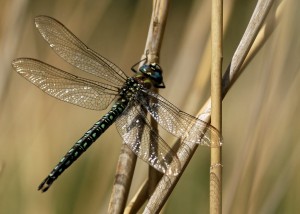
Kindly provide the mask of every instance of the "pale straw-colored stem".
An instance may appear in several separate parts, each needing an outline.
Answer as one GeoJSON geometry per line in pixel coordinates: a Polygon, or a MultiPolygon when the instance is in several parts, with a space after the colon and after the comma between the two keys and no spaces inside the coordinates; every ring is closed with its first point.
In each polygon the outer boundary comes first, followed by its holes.
{"type": "MultiPolygon", "coordinates": [[[[222,51],[223,41],[223,0],[213,0],[212,3],[211,28],[212,48],[211,71],[211,125],[213,126],[222,134],[221,130],[222,120],[222,102],[221,91],[222,69],[222,51]]],[[[221,145],[216,147],[211,147],[211,156],[210,179],[210,213],[214,214],[218,214],[222,213],[222,161],[221,157],[222,153],[222,149],[221,145]]],[[[213,141],[217,141],[217,139],[210,139],[213,141]]]]}
{"type": "MultiPolygon", "coordinates": [[[[227,70],[223,77],[222,84],[222,100],[228,91],[240,74],[240,70],[241,66],[244,62],[245,58],[263,23],[274,1],[275,0],[259,0],[250,20],[246,30],[227,70]]],[[[174,177],[169,177],[164,175],[158,184],[156,189],[150,199],[143,213],[157,213],[161,210],[182,174],[188,163],[198,146],[199,145],[194,144],[191,148],[191,155],[183,159],[181,159],[182,163],[182,171],[178,176],[174,177]]],[[[200,119],[206,122],[210,121],[211,100],[209,98],[205,104],[199,112],[199,119],[200,119]],[[207,113],[203,114],[200,113],[207,113]]],[[[179,158],[185,156],[180,154],[184,153],[184,148],[179,148],[177,153],[179,158]]]]}

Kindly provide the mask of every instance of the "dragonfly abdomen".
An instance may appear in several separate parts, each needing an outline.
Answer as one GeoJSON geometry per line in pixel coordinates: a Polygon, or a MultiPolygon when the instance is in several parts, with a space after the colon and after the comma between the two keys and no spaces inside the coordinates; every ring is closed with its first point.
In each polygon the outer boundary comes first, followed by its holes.
{"type": "Polygon", "coordinates": [[[64,170],[65,170],[85,152],[90,146],[94,142],[106,131],[106,129],[112,125],[120,114],[124,111],[129,101],[123,98],[120,98],[113,106],[110,111],[106,114],[89,129],[74,145],[60,161],[54,168],[44,181],[39,185],[38,190],[42,190],[44,192],[48,190],[51,185],[64,170]]]}

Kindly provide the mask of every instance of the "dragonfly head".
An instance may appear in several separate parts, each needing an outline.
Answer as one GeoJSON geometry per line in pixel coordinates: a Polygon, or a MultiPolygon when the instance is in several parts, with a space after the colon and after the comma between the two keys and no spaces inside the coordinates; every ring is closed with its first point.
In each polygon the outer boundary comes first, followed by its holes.
{"type": "Polygon", "coordinates": [[[147,77],[153,82],[153,86],[157,88],[165,88],[164,82],[163,81],[162,70],[160,66],[156,63],[153,63],[149,64],[144,64],[144,65],[140,67],[139,71],[145,75],[147,77]]]}

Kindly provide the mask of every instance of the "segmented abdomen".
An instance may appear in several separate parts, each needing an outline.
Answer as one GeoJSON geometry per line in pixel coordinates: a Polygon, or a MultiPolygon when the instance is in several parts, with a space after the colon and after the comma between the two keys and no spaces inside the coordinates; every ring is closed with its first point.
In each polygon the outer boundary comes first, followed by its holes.
{"type": "Polygon", "coordinates": [[[113,106],[109,112],[105,115],[98,121],[85,133],[83,137],[78,140],[74,145],[60,161],[52,171],[47,177],[40,185],[38,189],[45,192],[63,171],[69,167],[81,154],[87,150],[87,148],[101,136],[101,134],[105,132],[107,128],[113,124],[118,116],[122,113],[128,104],[128,100],[124,99],[125,98],[120,98],[113,106]]]}

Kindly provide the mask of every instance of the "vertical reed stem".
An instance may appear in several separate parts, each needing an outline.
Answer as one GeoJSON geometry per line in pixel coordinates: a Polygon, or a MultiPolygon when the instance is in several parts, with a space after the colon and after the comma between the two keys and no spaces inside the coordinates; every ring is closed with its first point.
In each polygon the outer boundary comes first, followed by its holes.
{"type": "MultiPolygon", "coordinates": [[[[145,47],[144,54],[141,59],[147,58],[147,63],[159,63],[159,55],[163,37],[168,11],[169,0],[153,0],[153,6],[152,15],[145,47]]],[[[160,173],[151,167],[149,167],[149,176],[148,181],[144,183],[144,184],[130,202],[126,208],[124,213],[135,213],[144,203],[152,193],[156,187],[157,183],[161,177],[160,173]]],[[[152,128],[157,129],[157,122],[151,119],[151,124],[152,128]]],[[[156,88],[156,93],[158,92],[156,88]]]]}
{"type": "MultiPolygon", "coordinates": [[[[222,114],[222,99],[221,95],[222,63],[222,46],[223,24],[223,0],[213,0],[212,3],[211,35],[212,39],[211,81],[211,125],[215,127],[221,134],[222,114]]],[[[221,157],[222,153],[222,146],[216,147],[211,147],[211,157],[210,180],[210,214],[218,214],[222,213],[222,161],[221,157]]],[[[216,141],[218,139],[211,139],[212,141],[216,141]]]]}
{"type": "MultiPolygon", "coordinates": [[[[226,72],[223,77],[222,82],[222,100],[228,91],[239,76],[240,72],[241,65],[245,62],[245,57],[248,53],[251,46],[258,33],[259,30],[263,23],[268,12],[274,1],[275,0],[260,0],[257,4],[246,30],[236,51],[226,72]]],[[[156,189],[152,195],[145,209],[144,213],[158,213],[161,209],[167,200],[176,185],[188,163],[197,148],[198,145],[194,145],[191,149],[191,154],[183,160],[181,160],[182,166],[182,170],[178,176],[174,177],[169,177],[166,175],[164,175],[158,184],[156,189]]],[[[211,101],[209,98],[200,111],[198,115],[204,112],[206,112],[200,119],[206,122],[210,122],[210,114],[208,113],[211,108],[211,101]]],[[[177,155],[180,156],[180,154],[184,148],[179,148],[177,155]]]]}

